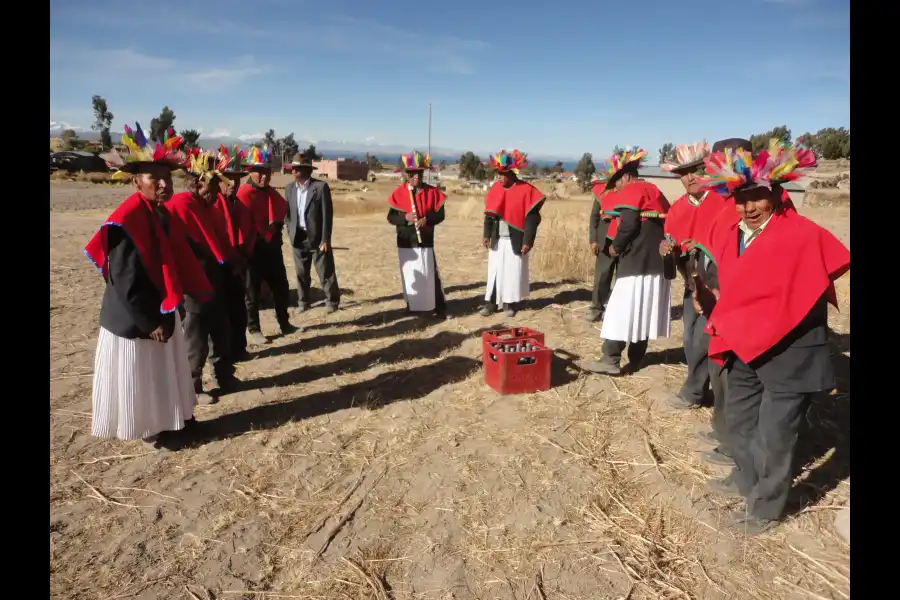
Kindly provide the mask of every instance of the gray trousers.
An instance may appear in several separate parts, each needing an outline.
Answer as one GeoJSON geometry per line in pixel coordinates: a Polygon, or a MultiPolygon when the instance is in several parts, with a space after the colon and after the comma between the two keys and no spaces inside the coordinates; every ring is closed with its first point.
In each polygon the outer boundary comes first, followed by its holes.
{"type": "Polygon", "coordinates": [[[727,391],[727,381],[728,383],[727,371],[724,366],[718,364],[712,360],[708,360],[710,386],[714,399],[713,412],[711,424],[713,430],[719,440],[718,451],[730,457],[731,455],[728,442],[728,430],[725,418],[725,407],[727,391]]]}
{"type": "Polygon", "coordinates": [[[617,263],[617,258],[611,257],[602,251],[596,256],[591,308],[597,311],[603,311],[612,291],[613,281],[617,263]]]}
{"type": "Polygon", "coordinates": [[[340,291],[336,273],[334,259],[332,251],[324,252],[317,249],[311,250],[294,247],[293,252],[294,265],[298,286],[299,305],[307,307],[311,304],[310,294],[311,282],[311,270],[314,266],[326,299],[327,306],[338,307],[340,302],[340,291]]]}
{"type": "Polygon", "coordinates": [[[607,362],[618,365],[620,363],[622,354],[627,349],[627,355],[630,363],[638,364],[645,357],[648,346],[649,340],[627,343],[623,341],[613,340],[604,340],[602,345],[603,359],[607,362]]]}
{"type": "Polygon", "coordinates": [[[782,517],[792,483],[792,470],[799,428],[811,401],[812,393],[778,392],[765,388],[753,369],[735,357],[728,369],[728,387],[725,416],[735,466],[730,476],[746,499],[748,514],[761,519],[778,520],[782,517]]]}
{"type": "Polygon", "coordinates": [[[231,329],[227,309],[219,296],[203,304],[199,312],[186,312],[183,324],[188,357],[195,392],[202,392],[202,373],[208,357],[215,378],[219,381],[233,377],[235,371],[231,351],[231,329]]]}
{"type": "Polygon", "coordinates": [[[701,403],[710,386],[710,370],[708,356],[710,337],[704,330],[707,323],[707,317],[697,313],[694,307],[690,290],[686,288],[686,294],[683,301],[683,324],[684,328],[683,345],[687,363],[687,375],[680,392],[681,397],[687,401],[697,404],[701,403]]]}

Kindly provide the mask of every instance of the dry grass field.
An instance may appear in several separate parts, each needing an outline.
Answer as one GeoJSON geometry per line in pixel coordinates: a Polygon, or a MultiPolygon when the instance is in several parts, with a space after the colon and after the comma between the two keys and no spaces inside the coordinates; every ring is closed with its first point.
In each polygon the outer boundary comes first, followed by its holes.
{"type": "MultiPolygon", "coordinates": [[[[112,185],[50,180],[51,597],[59,599],[274,600],[278,599],[515,600],[849,598],[849,548],[831,530],[836,510],[849,501],[849,275],[838,282],[839,312],[831,310],[839,377],[839,390],[815,401],[799,451],[791,516],[781,528],[752,539],[723,528],[727,512],[739,505],[707,492],[704,483],[726,471],[703,463],[694,433],[707,427],[709,410],[675,413],[659,400],[666,390],[677,391],[684,374],[680,321],[673,321],[671,338],[651,343],[647,366],[636,374],[615,379],[580,372],[577,363],[600,352],[599,326],[582,320],[591,294],[586,228],[591,200],[568,185],[552,184],[532,260],[532,297],[513,322],[475,315],[484,293],[487,255],[480,245],[481,201],[450,184],[446,221],[437,231],[437,256],[449,303],[446,322],[404,315],[393,230],[385,220],[387,192],[397,182],[335,183],[335,258],[344,295],[340,312],[326,317],[321,306],[292,319],[306,331],[274,339],[237,370],[249,388],[196,411],[201,424],[195,443],[179,452],[150,453],[138,442],[103,441],[90,436],[91,378],[102,280],[81,251],[88,238],[129,189],[112,185]],[[550,392],[501,397],[482,383],[480,335],[483,330],[512,324],[542,330],[555,353],[550,392]]],[[[849,205],[799,208],[849,245],[849,205]]],[[[670,200],[681,195],[676,181],[661,184],[670,200]]],[[[263,312],[263,333],[274,331],[274,314],[263,312]]],[[[673,292],[673,314],[680,315],[681,287],[673,292]]],[[[292,260],[286,245],[285,263],[292,274],[292,260]]]]}

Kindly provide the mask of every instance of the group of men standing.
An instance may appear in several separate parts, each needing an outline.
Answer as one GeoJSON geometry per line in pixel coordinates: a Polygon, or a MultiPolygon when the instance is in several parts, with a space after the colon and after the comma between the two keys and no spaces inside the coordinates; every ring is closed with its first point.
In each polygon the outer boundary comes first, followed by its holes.
{"type": "MultiPolygon", "coordinates": [[[[679,176],[686,193],[671,205],[657,187],[638,177],[647,152],[639,148],[616,148],[595,182],[589,241],[597,260],[591,320],[601,319],[602,358],[582,365],[589,371],[612,376],[640,369],[650,340],[669,336],[671,281],[680,273],[684,280],[684,348],[689,372],[680,390],[669,402],[677,408],[697,408],[712,391],[714,409],[713,430],[701,436],[717,447],[706,455],[711,462],[733,466],[730,476],[712,483],[714,491],[746,498],[746,507],[733,521],[749,533],[765,531],[783,517],[799,424],[814,393],[832,389],[835,383],[827,336],[827,303],[836,304],[833,282],[849,269],[849,251],[827,231],[797,214],[782,184],[799,178],[816,163],[810,150],[773,140],[769,148],[752,155],[748,139],[729,139],[708,147],[705,142],[682,146],[663,168],[679,176]]],[[[267,148],[253,147],[248,155],[222,146],[217,154],[181,150],[182,140],[172,132],[152,144],[138,127],[122,136],[131,153],[105,155],[119,178],[130,178],[136,190],[107,220],[84,249],[106,280],[94,372],[92,434],[102,437],[143,439],[157,448],[192,425],[195,403],[215,401],[202,387],[202,372],[208,356],[220,394],[239,387],[233,364],[245,358],[248,344],[266,344],[258,319],[263,282],[272,290],[279,334],[290,333],[288,282],[282,252],[284,225],[293,253],[301,312],[310,309],[310,272],[314,265],[325,293],[327,313],[337,311],[341,299],[331,246],[333,206],[329,184],[312,178],[312,157],[297,153],[291,164],[294,178],[282,195],[270,185],[271,163],[267,148]],[[186,192],[173,194],[171,173],[184,168],[190,177],[186,192]]],[[[544,194],[516,174],[528,164],[525,155],[516,150],[494,154],[487,163],[498,179],[485,197],[483,244],[489,251],[484,317],[501,308],[511,318],[529,292],[528,256],[536,240],[544,194]]],[[[415,151],[401,158],[406,180],[389,195],[387,220],[395,227],[403,295],[410,313],[444,315],[447,306],[434,251],[434,229],[445,220],[445,193],[423,181],[432,159],[415,151]]]]}
{"type": "Polygon", "coordinates": [[[710,482],[712,491],[746,501],[729,523],[749,535],[769,530],[783,518],[793,478],[794,460],[800,424],[815,394],[833,390],[835,381],[827,321],[827,303],[837,306],[834,281],[850,269],[849,251],[831,233],[797,213],[783,184],[798,179],[817,164],[814,154],[804,147],[772,139],[768,147],[753,154],[749,140],[736,138],[716,142],[711,150],[705,142],[680,146],[663,168],[679,176],[686,193],[671,205],[655,186],[638,179],[638,169],[647,153],[637,148],[615,149],[594,186],[595,204],[590,217],[589,240],[596,257],[594,296],[588,320],[602,319],[603,357],[583,367],[599,374],[621,374],[621,352],[628,346],[628,372],[640,369],[649,340],[668,336],[671,280],[680,275],[684,279],[683,318],[687,375],[679,392],[670,396],[670,405],[680,409],[695,409],[713,394],[712,430],[698,436],[715,447],[704,455],[708,462],[732,467],[728,477],[710,482]]]}

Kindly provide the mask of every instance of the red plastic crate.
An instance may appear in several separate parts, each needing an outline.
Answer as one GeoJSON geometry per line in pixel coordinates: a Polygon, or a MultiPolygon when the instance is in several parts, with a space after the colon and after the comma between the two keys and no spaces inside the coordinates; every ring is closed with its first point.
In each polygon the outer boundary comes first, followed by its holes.
{"type": "Polygon", "coordinates": [[[484,342],[498,342],[521,341],[528,339],[534,340],[541,345],[545,344],[545,338],[543,333],[538,331],[522,327],[508,329],[487,331],[483,333],[482,338],[484,342]]]}
{"type": "Polygon", "coordinates": [[[483,367],[485,383],[501,394],[520,394],[548,390],[550,386],[552,351],[533,338],[524,338],[511,342],[506,340],[490,342],[483,340],[483,367]],[[514,347],[521,342],[527,342],[533,349],[526,352],[502,352],[490,344],[499,344],[503,347],[514,347]],[[520,359],[526,359],[531,362],[519,364],[520,359]]]}

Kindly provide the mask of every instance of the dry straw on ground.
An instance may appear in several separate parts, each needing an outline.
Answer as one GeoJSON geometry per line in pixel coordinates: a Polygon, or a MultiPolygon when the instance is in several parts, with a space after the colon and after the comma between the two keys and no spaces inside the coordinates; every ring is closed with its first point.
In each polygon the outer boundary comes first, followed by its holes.
{"type": "MultiPolygon", "coordinates": [[[[725,516],[738,504],[706,492],[705,481],[725,473],[703,462],[694,433],[707,427],[709,409],[683,414],[667,410],[661,396],[678,388],[686,370],[680,360],[681,323],[673,321],[671,339],[653,341],[646,369],[618,380],[581,373],[576,361],[599,352],[598,331],[582,319],[589,297],[590,264],[586,230],[591,198],[566,190],[546,206],[533,257],[533,295],[514,324],[544,331],[555,353],[551,391],[501,398],[484,386],[480,370],[480,331],[504,325],[502,314],[486,320],[473,314],[482,295],[487,258],[481,244],[482,197],[459,189],[448,198],[446,223],[438,230],[438,259],[452,317],[442,323],[405,316],[399,291],[394,234],[385,220],[387,195],[396,182],[335,184],[335,237],[337,270],[344,293],[341,312],[326,317],[319,308],[294,318],[307,331],[275,340],[237,370],[252,388],[197,411],[205,426],[195,445],[173,454],[148,453],[139,445],[89,437],[91,374],[96,324],[102,282],[80,252],[83,244],[124,193],[115,187],[54,181],[51,186],[51,451],[51,598],[157,598],[410,600],[672,598],[849,598],[849,548],[830,531],[836,509],[849,502],[849,276],[838,282],[839,311],[829,314],[839,355],[839,391],[814,403],[798,461],[797,492],[787,524],[766,535],[752,539],[724,528],[725,516]]],[[[814,209],[806,213],[847,240],[850,219],[845,209],[814,209]]],[[[274,329],[272,310],[263,311],[263,331],[274,329]]],[[[683,288],[672,291],[676,311],[683,288]]]]}

